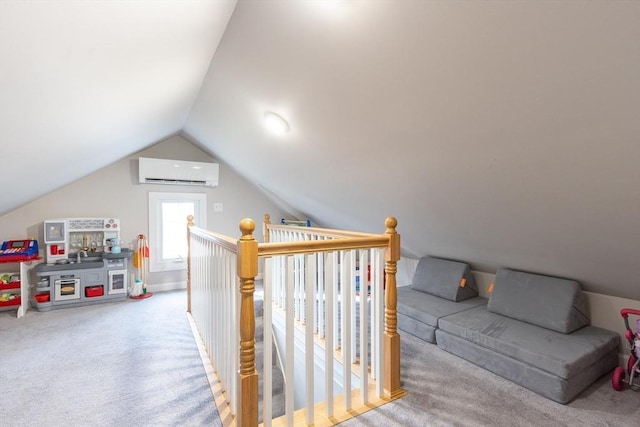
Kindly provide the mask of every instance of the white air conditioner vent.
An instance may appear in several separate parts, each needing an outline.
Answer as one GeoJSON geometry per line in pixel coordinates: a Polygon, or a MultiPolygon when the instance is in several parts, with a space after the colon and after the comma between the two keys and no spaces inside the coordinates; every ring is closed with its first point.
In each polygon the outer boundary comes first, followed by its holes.
{"type": "Polygon", "coordinates": [[[216,187],[218,184],[218,177],[219,165],[215,163],[198,162],[139,157],[139,183],[175,185],[202,186],[216,187]]]}

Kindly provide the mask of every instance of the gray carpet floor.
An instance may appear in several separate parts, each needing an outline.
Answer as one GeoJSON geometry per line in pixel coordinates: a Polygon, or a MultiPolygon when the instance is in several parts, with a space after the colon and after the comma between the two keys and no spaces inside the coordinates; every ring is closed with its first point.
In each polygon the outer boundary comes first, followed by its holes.
{"type": "Polygon", "coordinates": [[[149,299],[117,302],[45,312],[29,311],[23,318],[15,319],[15,311],[0,312],[0,385],[2,408],[0,412],[0,426],[212,426],[221,425],[201,360],[185,313],[186,295],[184,291],[157,293],[149,299]]]}
{"type": "Polygon", "coordinates": [[[562,405],[545,398],[444,351],[409,334],[402,333],[401,338],[401,384],[408,395],[340,425],[345,427],[366,426],[502,426],[506,427],[525,426],[579,426],[584,427],[623,426],[640,426],[640,393],[629,390],[617,392],[612,389],[610,375],[604,376],[567,405],[562,405]]]}
{"type": "MultiPolygon", "coordinates": [[[[148,300],[118,302],[39,313],[30,310],[22,319],[15,319],[15,311],[0,312],[0,389],[2,393],[1,426],[221,426],[199,355],[185,313],[185,291],[156,293],[148,300]]],[[[560,405],[464,361],[410,335],[402,334],[402,384],[408,396],[341,424],[349,426],[640,426],[640,392],[616,392],[611,388],[609,376],[603,377],[568,405],[560,405]]]]}

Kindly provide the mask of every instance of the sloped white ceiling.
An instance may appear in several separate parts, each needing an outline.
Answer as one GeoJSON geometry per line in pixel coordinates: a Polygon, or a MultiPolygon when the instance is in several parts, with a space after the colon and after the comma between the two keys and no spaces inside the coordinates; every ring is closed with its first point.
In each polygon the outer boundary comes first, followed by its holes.
{"type": "Polygon", "coordinates": [[[0,5],[0,177],[0,214],[90,173],[179,131],[182,127],[200,87],[213,55],[235,6],[236,0],[194,1],[27,1],[1,0],[0,5]]]}
{"type": "Polygon", "coordinates": [[[322,225],[382,232],[386,215],[397,215],[405,253],[416,256],[435,255],[471,262],[472,267],[489,272],[503,266],[579,279],[588,290],[640,300],[640,25],[640,2],[602,1],[579,2],[371,1],[333,2],[291,1],[240,1],[183,130],[245,176],[322,225]],[[268,135],[261,126],[264,110],[277,111],[289,121],[292,130],[283,139],[268,135]]]}

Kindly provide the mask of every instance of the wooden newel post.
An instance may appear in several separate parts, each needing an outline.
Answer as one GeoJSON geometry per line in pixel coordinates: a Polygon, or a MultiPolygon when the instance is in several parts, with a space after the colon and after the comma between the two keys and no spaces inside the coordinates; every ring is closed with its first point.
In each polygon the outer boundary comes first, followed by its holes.
{"type": "Polygon", "coordinates": [[[239,387],[239,401],[240,405],[236,425],[240,427],[254,427],[258,425],[258,375],[255,360],[255,319],[254,302],[255,278],[258,273],[258,244],[253,235],[255,224],[253,220],[244,218],[240,223],[240,230],[242,235],[237,244],[237,273],[239,277],[240,289],[240,348],[239,387]]]}
{"type": "Polygon", "coordinates": [[[386,277],[385,300],[385,312],[384,351],[385,364],[384,371],[384,392],[386,398],[393,399],[405,394],[400,385],[400,337],[397,331],[397,295],[396,282],[397,262],[400,258],[400,235],[396,232],[397,220],[395,217],[388,217],[385,222],[386,228],[385,234],[389,236],[389,244],[385,252],[385,271],[386,277]]]}
{"type": "Polygon", "coordinates": [[[191,269],[192,255],[190,241],[190,228],[195,225],[194,220],[194,215],[187,215],[187,241],[188,245],[187,270],[187,312],[191,313],[191,269]]]}

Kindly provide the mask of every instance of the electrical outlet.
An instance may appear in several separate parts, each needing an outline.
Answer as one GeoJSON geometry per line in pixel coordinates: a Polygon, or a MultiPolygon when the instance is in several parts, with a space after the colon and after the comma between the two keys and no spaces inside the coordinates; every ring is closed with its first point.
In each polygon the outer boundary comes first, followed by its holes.
{"type": "Polygon", "coordinates": [[[223,212],[223,203],[221,202],[214,202],[213,206],[214,212],[214,213],[218,213],[223,212]]]}

